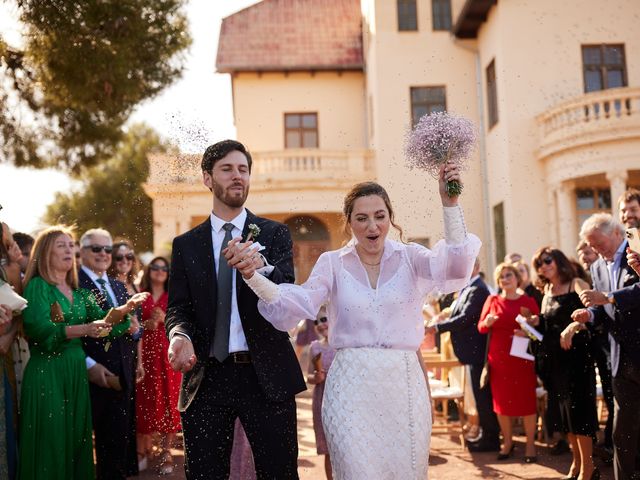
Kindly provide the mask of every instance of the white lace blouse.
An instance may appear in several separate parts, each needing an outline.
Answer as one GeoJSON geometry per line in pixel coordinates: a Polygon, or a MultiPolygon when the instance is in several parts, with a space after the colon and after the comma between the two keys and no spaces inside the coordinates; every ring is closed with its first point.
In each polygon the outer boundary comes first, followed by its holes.
{"type": "Polygon", "coordinates": [[[445,230],[448,241],[440,240],[432,250],[416,244],[406,244],[386,239],[381,260],[379,277],[376,288],[371,287],[364,267],[357,254],[354,241],[341,249],[323,253],[318,260],[308,280],[303,285],[281,284],[276,286],[261,275],[255,275],[247,281],[261,299],[258,305],[260,313],[278,329],[286,331],[294,327],[301,318],[314,318],[322,305],[327,304],[330,345],[336,349],[350,347],[369,347],[417,350],[424,336],[424,327],[421,311],[425,296],[434,289],[446,294],[462,289],[467,283],[481,245],[480,240],[474,235],[465,233],[461,210],[455,207],[445,209],[445,230]]]}

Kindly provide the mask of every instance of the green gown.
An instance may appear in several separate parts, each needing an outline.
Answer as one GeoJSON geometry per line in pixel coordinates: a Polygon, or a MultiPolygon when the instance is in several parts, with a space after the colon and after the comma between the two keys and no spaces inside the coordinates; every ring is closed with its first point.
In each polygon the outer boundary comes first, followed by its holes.
{"type": "MultiPolygon", "coordinates": [[[[65,326],[82,324],[103,318],[106,314],[98,305],[92,293],[84,289],[73,290],[73,304],[53,285],[49,284],[40,277],[34,277],[27,285],[23,296],[30,302],[23,313],[24,329],[29,342],[31,357],[25,369],[22,387],[20,418],[20,450],[18,476],[19,480],[91,480],[95,477],[93,461],[91,409],[86,364],[81,339],[66,339],[65,326]],[[56,323],[51,321],[50,307],[54,302],[58,302],[64,315],[64,322],[56,323]]],[[[129,328],[129,319],[112,329],[110,336],[120,335],[129,328]]]]}

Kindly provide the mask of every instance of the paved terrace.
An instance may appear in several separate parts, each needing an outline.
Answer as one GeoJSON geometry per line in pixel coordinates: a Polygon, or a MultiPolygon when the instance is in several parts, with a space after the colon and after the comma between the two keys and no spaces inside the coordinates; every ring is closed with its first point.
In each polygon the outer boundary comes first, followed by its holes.
{"type": "MultiPolygon", "coordinates": [[[[467,450],[463,450],[455,437],[442,434],[432,436],[429,475],[430,480],[462,480],[487,478],[495,479],[542,480],[560,479],[567,473],[571,460],[571,454],[566,454],[559,457],[550,456],[543,444],[538,444],[538,464],[523,464],[524,437],[515,437],[516,447],[514,457],[506,461],[497,462],[495,453],[476,453],[472,456],[467,450]]],[[[311,395],[309,390],[297,397],[298,408],[299,454],[299,474],[301,480],[324,480],[323,457],[316,455],[311,412],[311,395]]],[[[183,451],[176,448],[173,453],[177,464],[175,472],[171,475],[161,477],[167,479],[184,479],[183,460],[183,451]]],[[[613,480],[612,467],[604,466],[598,459],[596,463],[602,472],[601,480],[613,480]]],[[[140,474],[139,479],[159,478],[152,462],[150,469],[140,474]]]]}

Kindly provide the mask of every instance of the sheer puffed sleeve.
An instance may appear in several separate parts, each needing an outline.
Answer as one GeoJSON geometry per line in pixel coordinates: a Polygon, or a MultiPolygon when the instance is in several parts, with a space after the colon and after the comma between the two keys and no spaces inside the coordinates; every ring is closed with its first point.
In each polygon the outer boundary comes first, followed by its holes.
{"type": "Polygon", "coordinates": [[[302,319],[315,318],[321,306],[328,301],[331,292],[332,278],[333,273],[331,265],[330,252],[322,254],[314,267],[308,280],[303,285],[285,284],[275,284],[262,275],[253,275],[251,279],[245,281],[260,299],[258,306],[260,313],[276,328],[282,331],[287,331],[294,327],[302,319]]]}
{"type": "Polygon", "coordinates": [[[468,283],[473,266],[481,246],[481,242],[477,236],[467,233],[461,207],[444,207],[445,240],[440,240],[431,250],[412,243],[407,250],[410,261],[418,278],[419,287],[425,294],[434,289],[442,293],[449,293],[460,290],[468,283]]]}

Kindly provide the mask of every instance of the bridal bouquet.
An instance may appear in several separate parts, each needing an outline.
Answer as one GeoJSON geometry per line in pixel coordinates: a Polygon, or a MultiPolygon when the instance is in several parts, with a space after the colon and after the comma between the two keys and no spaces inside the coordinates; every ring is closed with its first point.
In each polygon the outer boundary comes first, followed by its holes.
{"type": "MultiPolygon", "coordinates": [[[[437,178],[442,165],[448,162],[457,164],[462,166],[473,151],[476,139],[476,132],[474,124],[466,118],[444,112],[438,112],[422,116],[413,130],[409,132],[406,139],[405,151],[408,167],[413,168],[418,168],[426,171],[437,178]]],[[[446,186],[449,197],[459,196],[462,191],[462,185],[456,181],[449,181],[446,186]]]]}

